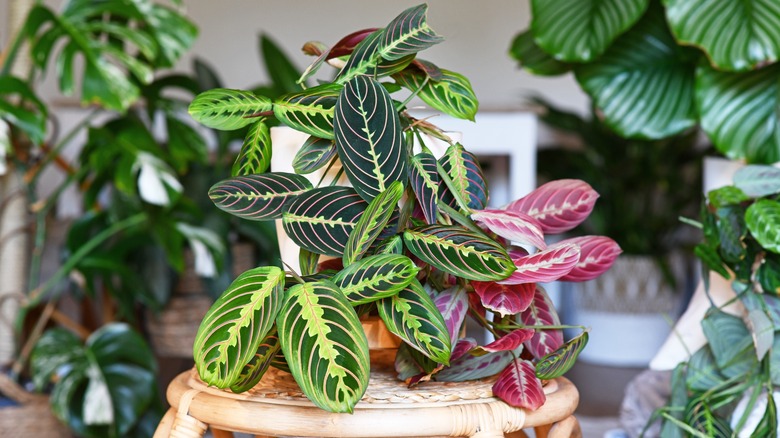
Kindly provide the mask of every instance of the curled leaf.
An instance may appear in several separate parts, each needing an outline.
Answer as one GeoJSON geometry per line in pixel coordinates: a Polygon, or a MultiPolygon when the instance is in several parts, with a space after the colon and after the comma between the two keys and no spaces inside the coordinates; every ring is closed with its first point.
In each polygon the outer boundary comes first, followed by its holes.
{"type": "Polygon", "coordinates": [[[578,356],[587,344],[589,338],[588,331],[583,333],[572,339],[556,350],[542,357],[536,365],[536,376],[541,379],[548,380],[559,377],[566,373],[574,364],[578,356]]]}

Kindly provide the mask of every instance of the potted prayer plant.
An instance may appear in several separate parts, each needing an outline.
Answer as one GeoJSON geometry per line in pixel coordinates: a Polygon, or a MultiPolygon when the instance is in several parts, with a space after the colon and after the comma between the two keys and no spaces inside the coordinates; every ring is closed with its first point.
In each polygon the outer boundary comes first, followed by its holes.
{"type": "Polygon", "coordinates": [[[429,379],[455,381],[498,375],[493,392],[511,405],[534,410],[544,403],[543,381],[563,374],[587,341],[586,332],[565,344],[555,310],[539,283],[553,280],[584,281],[606,272],[621,250],[613,240],[599,236],[577,237],[547,246],[544,236],[568,231],[586,219],[598,196],[590,186],[578,180],[556,180],[501,209],[487,209],[488,192],[477,158],[434,126],[407,114],[406,103],[416,96],[435,109],[455,117],[473,120],[478,104],[467,78],[418,58],[417,53],[443,40],[426,23],[426,4],[407,9],[383,28],[355,31],[331,47],[309,42],[303,49],[318,57],[302,76],[301,84],[326,62],[341,68],[333,80],[273,99],[243,90],[213,89],[198,96],[190,106],[191,116],[209,127],[228,130],[251,126],[232,177],[213,186],[208,193],[218,207],[246,220],[281,220],[285,232],[300,248],[300,273],[264,265],[242,273],[203,318],[193,351],[199,377],[208,384],[241,392],[256,385],[270,365],[288,369],[307,397],[319,407],[334,412],[351,412],[366,390],[369,378],[368,344],[359,317],[375,311],[389,330],[403,340],[395,361],[399,377],[413,383],[429,379]],[[293,161],[296,173],[268,172],[272,143],[266,121],[272,119],[309,136],[293,161]],[[483,347],[460,335],[467,312],[497,338],[483,347]],[[350,186],[307,179],[306,173],[339,165],[350,186]],[[450,144],[442,156],[436,159],[422,139],[426,135],[450,144]]]}

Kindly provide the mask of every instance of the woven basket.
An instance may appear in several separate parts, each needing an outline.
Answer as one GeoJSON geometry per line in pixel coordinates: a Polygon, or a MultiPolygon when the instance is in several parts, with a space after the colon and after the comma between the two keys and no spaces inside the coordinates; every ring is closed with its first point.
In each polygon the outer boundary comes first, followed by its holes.
{"type": "Polygon", "coordinates": [[[29,393],[4,374],[0,374],[0,393],[16,402],[19,406],[0,407],[0,437],[7,437],[66,438],[71,436],[69,430],[53,416],[50,409],[48,396],[29,393]]]}

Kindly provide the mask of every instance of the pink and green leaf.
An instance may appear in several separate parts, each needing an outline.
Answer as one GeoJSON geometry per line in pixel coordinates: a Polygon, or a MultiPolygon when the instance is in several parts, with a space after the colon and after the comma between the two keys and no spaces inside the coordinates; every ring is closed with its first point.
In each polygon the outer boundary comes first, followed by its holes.
{"type": "Polygon", "coordinates": [[[480,354],[493,353],[501,351],[512,351],[521,347],[523,343],[531,339],[535,333],[533,329],[522,328],[520,329],[516,329],[503,336],[484,346],[477,347],[476,354],[480,354]]]}
{"type": "Polygon", "coordinates": [[[472,281],[471,283],[483,306],[488,309],[497,312],[503,316],[516,314],[524,311],[528,308],[534,297],[536,287],[535,283],[523,283],[512,285],[502,284],[495,282],[484,282],[472,281]]]}
{"type": "Polygon", "coordinates": [[[409,179],[413,190],[426,220],[428,224],[433,224],[437,222],[437,208],[440,179],[437,169],[436,160],[433,155],[426,153],[421,153],[412,157],[410,161],[409,172],[409,179]]]}
{"type": "Polygon", "coordinates": [[[571,179],[563,179],[549,182],[541,186],[522,198],[511,203],[504,208],[508,210],[524,213],[536,219],[541,226],[543,232],[547,234],[556,234],[571,230],[585,220],[591,212],[599,195],[592,187],[583,181],[571,179]]]}
{"type": "Polygon", "coordinates": [[[529,361],[521,359],[516,359],[500,374],[492,389],[494,394],[512,406],[534,411],[543,405],[546,399],[540,380],[536,377],[534,365],[529,361]]]}
{"type": "Polygon", "coordinates": [[[531,245],[539,249],[546,249],[546,245],[541,227],[535,219],[526,214],[510,210],[487,209],[476,211],[471,214],[471,218],[483,227],[496,234],[512,242],[523,245],[531,245]]]}
{"type": "Polygon", "coordinates": [[[498,283],[511,285],[516,284],[554,281],[569,273],[577,264],[580,259],[580,247],[572,242],[551,247],[537,253],[512,259],[517,269],[508,277],[498,283]]]}
{"type": "Polygon", "coordinates": [[[610,238],[603,236],[581,236],[562,241],[555,245],[577,244],[580,248],[580,259],[572,270],[558,280],[565,281],[573,281],[578,282],[591,280],[599,276],[605,272],[610,268],[622,251],[618,244],[610,238]]]}
{"type": "Polygon", "coordinates": [[[538,378],[545,380],[553,379],[561,376],[571,369],[580,353],[587,344],[589,336],[587,330],[583,333],[567,342],[558,349],[542,357],[536,365],[535,373],[538,378]]]}
{"type": "MultiPolygon", "coordinates": [[[[532,302],[528,309],[520,315],[519,319],[526,326],[532,327],[545,326],[560,326],[560,320],[554,306],[545,291],[541,287],[537,285],[536,293],[532,302]]],[[[533,337],[524,343],[527,350],[536,358],[540,358],[560,348],[563,343],[563,334],[561,329],[551,329],[537,328],[533,337]]]]}
{"type": "Polygon", "coordinates": [[[441,291],[434,299],[434,303],[444,319],[445,323],[450,334],[451,345],[455,346],[460,334],[460,329],[466,316],[468,309],[468,300],[465,288],[458,286],[454,286],[441,291]]]}
{"type": "Polygon", "coordinates": [[[283,213],[296,197],[305,193],[313,187],[305,177],[289,173],[273,172],[257,175],[238,176],[221,181],[210,188],[209,197],[217,207],[231,214],[244,219],[253,220],[269,220],[281,218],[283,213]]]}
{"type": "MultiPolygon", "coordinates": [[[[436,376],[436,380],[448,382],[457,382],[484,378],[495,375],[505,369],[514,359],[515,355],[519,355],[523,349],[519,348],[514,351],[505,351],[476,356],[469,354],[464,354],[456,359],[452,359],[450,366],[442,369],[436,376]]],[[[467,345],[471,345],[471,341],[462,341],[468,343],[459,348],[465,349],[467,345]]]]}

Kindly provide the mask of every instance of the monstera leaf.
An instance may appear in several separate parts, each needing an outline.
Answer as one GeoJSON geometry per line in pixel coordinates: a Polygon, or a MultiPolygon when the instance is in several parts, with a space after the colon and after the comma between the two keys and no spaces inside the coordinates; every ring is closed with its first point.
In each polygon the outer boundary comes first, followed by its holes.
{"type": "Polygon", "coordinates": [[[44,104],[29,87],[26,82],[9,75],[0,77],[0,118],[7,121],[12,125],[25,132],[33,142],[38,143],[43,141],[46,129],[47,108],[44,104]],[[6,99],[12,96],[18,96],[21,101],[29,105],[13,105],[6,99]]]}
{"type": "Polygon", "coordinates": [[[209,196],[216,206],[225,211],[238,217],[251,220],[268,220],[280,218],[284,210],[296,197],[305,193],[312,188],[311,184],[305,177],[293,174],[279,172],[256,175],[240,176],[222,181],[211,187],[209,191],[209,196]]]}
{"type": "Polygon", "coordinates": [[[339,288],[353,306],[366,303],[397,294],[411,283],[419,270],[407,256],[393,254],[382,254],[367,257],[349,265],[330,278],[339,288]]]}
{"type": "Polygon", "coordinates": [[[399,118],[388,92],[377,81],[365,76],[358,76],[346,83],[336,103],[334,130],[337,150],[347,177],[362,198],[369,201],[388,188],[393,181],[400,181],[406,177],[406,155],[399,118]]]}
{"type": "Polygon", "coordinates": [[[649,0],[581,0],[577,1],[559,0],[532,0],[532,20],[531,27],[537,44],[555,59],[567,62],[588,62],[594,60],[606,50],[617,36],[629,29],[642,15],[649,4],[649,0]]]}
{"type": "Polygon", "coordinates": [[[256,95],[249,91],[217,88],[200,93],[189,106],[189,114],[200,123],[211,128],[222,130],[235,130],[251,124],[256,121],[255,117],[259,114],[272,110],[272,102],[266,97],[256,95]]]}
{"type": "Polygon", "coordinates": [[[298,92],[285,95],[274,101],[273,107],[274,115],[287,126],[316,137],[330,140],[334,138],[333,126],[334,108],[342,86],[334,84],[325,84],[298,92]]]}
{"type": "Polygon", "coordinates": [[[288,290],[286,300],[277,320],[281,346],[292,374],[306,396],[320,408],[333,412],[351,412],[366,390],[369,377],[369,366],[368,343],[357,315],[336,285],[328,281],[295,285],[288,290]]]}
{"type": "Polygon", "coordinates": [[[262,342],[269,333],[282,304],[283,297],[284,273],[278,267],[268,266],[255,268],[245,272],[237,278],[212,306],[204,317],[198,330],[193,349],[193,354],[198,372],[202,380],[208,384],[223,388],[237,384],[244,369],[255,356],[262,342]]]}
{"type": "Polygon", "coordinates": [[[244,176],[264,173],[270,166],[272,150],[269,128],[262,119],[254,123],[250,128],[245,138],[241,149],[233,165],[231,172],[231,176],[244,176]]]}

